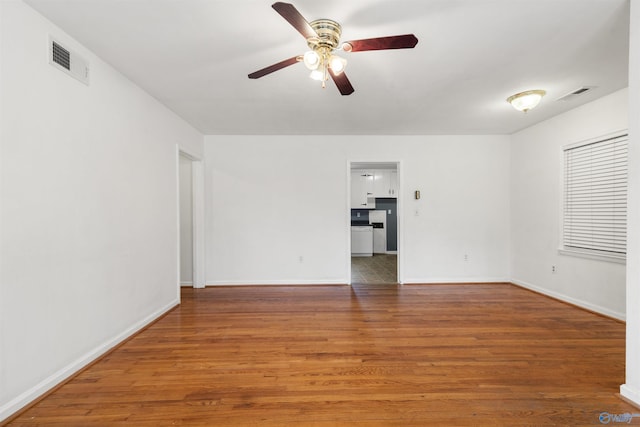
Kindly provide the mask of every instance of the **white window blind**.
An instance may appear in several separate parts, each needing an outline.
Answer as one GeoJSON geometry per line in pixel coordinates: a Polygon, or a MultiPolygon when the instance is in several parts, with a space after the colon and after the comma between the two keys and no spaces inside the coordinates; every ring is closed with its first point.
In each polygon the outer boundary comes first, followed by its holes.
{"type": "Polygon", "coordinates": [[[618,256],[626,255],[627,203],[627,143],[629,137],[625,134],[618,136],[565,149],[564,210],[563,233],[564,248],[618,256]]]}

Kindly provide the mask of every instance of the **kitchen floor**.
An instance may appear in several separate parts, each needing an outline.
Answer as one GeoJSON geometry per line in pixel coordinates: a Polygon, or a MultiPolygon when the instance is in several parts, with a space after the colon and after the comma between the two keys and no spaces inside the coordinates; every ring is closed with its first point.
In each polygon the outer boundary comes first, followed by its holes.
{"type": "Polygon", "coordinates": [[[357,284],[397,284],[397,255],[393,254],[375,254],[371,257],[352,257],[351,261],[352,283],[357,284]]]}

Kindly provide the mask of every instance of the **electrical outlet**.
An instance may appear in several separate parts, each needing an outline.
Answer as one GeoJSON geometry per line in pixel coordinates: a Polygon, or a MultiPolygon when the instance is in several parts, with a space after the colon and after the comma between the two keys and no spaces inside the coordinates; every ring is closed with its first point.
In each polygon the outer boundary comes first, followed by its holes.
{"type": "Polygon", "coordinates": [[[554,275],[557,271],[557,269],[555,265],[552,265],[552,269],[551,270],[554,275]]]}
{"type": "Polygon", "coordinates": [[[464,254],[464,261],[467,262],[468,260],[468,254],[464,254]]]}

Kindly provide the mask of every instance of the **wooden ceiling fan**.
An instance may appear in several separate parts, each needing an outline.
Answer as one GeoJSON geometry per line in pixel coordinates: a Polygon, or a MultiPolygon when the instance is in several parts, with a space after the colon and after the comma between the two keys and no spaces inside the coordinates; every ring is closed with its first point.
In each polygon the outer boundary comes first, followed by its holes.
{"type": "Polygon", "coordinates": [[[304,36],[310,49],[303,55],[295,56],[259,70],[248,75],[249,79],[257,79],[274,72],[302,61],[311,72],[311,78],[322,82],[322,88],[330,76],[342,95],[349,95],[355,91],[344,71],[346,60],[335,53],[337,51],[352,52],[378,50],[414,48],[418,41],[414,34],[399,35],[347,41],[340,44],[341,26],[337,22],[329,19],[320,19],[308,22],[291,3],[277,2],[271,6],[299,32],[304,36]]]}

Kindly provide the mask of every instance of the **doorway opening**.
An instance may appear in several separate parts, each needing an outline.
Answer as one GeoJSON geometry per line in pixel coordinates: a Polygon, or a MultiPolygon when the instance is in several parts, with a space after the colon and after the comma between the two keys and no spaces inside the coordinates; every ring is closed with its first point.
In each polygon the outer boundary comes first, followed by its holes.
{"type": "Polygon", "coordinates": [[[203,231],[204,215],[204,193],[203,189],[204,179],[202,160],[178,148],[177,153],[178,227],[178,287],[187,286],[197,288],[205,288],[204,261],[204,235],[203,231]]]}
{"type": "Polygon", "coordinates": [[[180,286],[186,286],[193,287],[194,268],[193,257],[193,195],[192,190],[193,186],[192,171],[192,161],[182,153],[179,154],[179,187],[180,251],[180,286]]]}
{"type": "Polygon", "coordinates": [[[400,284],[399,239],[399,209],[400,183],[399,174],[400,166],[399,162],[349,162],[350,222],[350,256],[349,260],[351,284],[400,284]]]}

